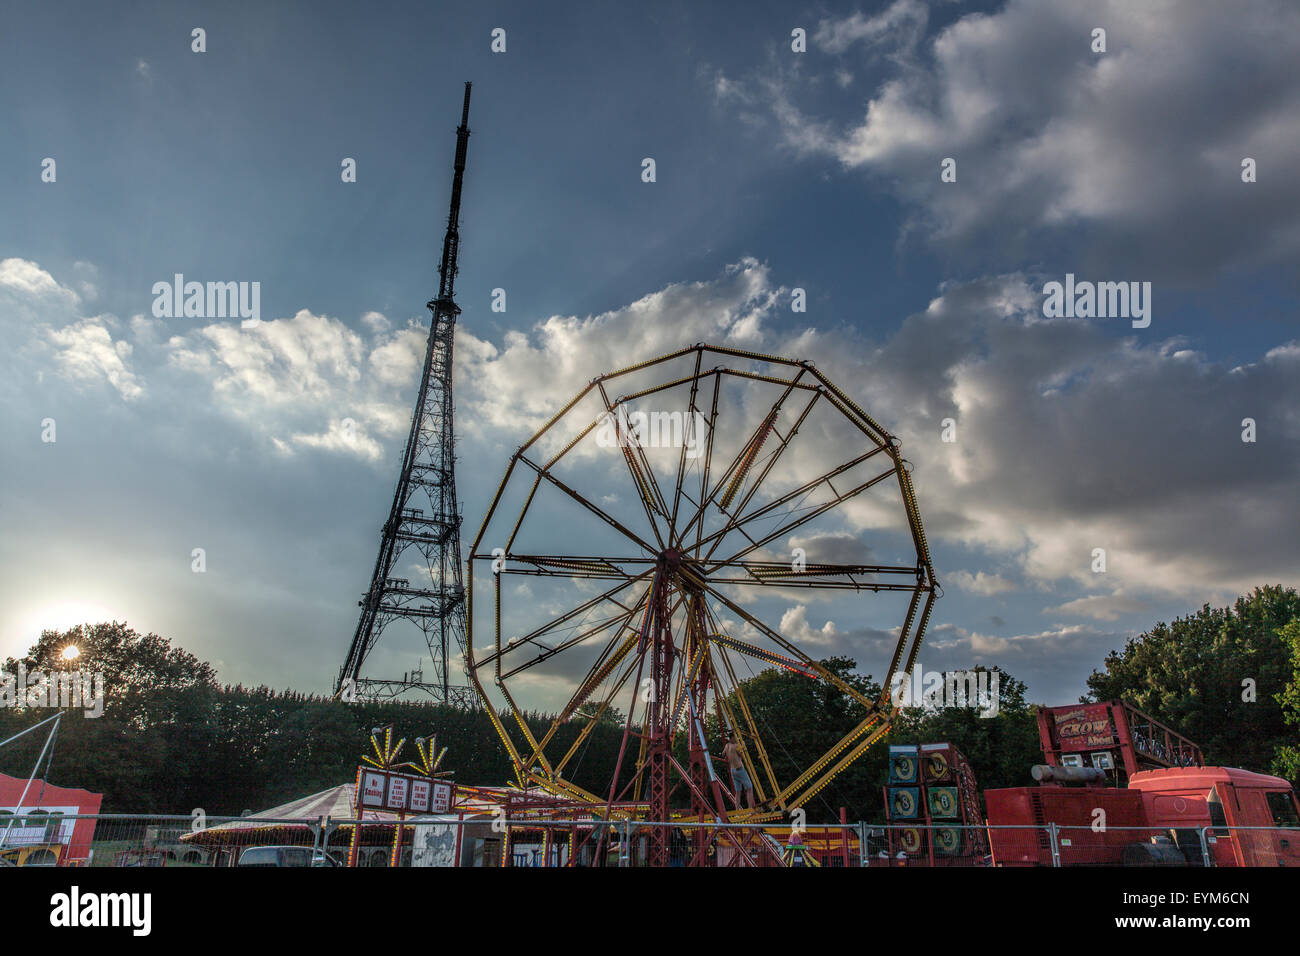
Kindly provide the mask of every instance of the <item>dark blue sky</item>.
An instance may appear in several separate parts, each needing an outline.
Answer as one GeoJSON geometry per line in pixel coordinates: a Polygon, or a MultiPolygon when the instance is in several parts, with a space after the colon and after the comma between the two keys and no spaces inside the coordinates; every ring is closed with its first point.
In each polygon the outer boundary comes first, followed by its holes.
{"type": "MultiPolygon", "coordinates": [[[[20,651],[45,627],[104,613],[159,632],[220,665],[223,678],[322,689],[346,646],[388,498],[415,379],[399,374],[410,345],[395,338],[434,291],[462,82],[474,81],[458,292],[463,311],[462,490],[467,527],[476,527],[490,486],[531,422],[598,372],[710,334],[770,351],[803,348],[916,450],[916,482],[946,591],[926,666],[1002,663],[1053,703],[1079,694],[1084,675],[1131,632],[1255,584],[1297,581],[1295,380],[1298,133],[1295,9],[1261,0],[1232,13],[1191,2],[1156,28],[1122,4],[895,2],[851,6],[768,4],[543,5],[327,4],[10,4],[0,45],[0,320],[13,347],[4,361],[0,654],[20,651]],[[190,279],[260,281],[262,319],[279,321],[254,355],[205,333],[196,319],[149,320],[153,284],[180,272],[190,279]],[[1153,281],[1155,319],[1142,333],[1120,320],[1054,327],[1024,295],[1069,272],[1098,280],[1153,281]],[[685,282],[687,299],[761,312],[761,334],[636,301],[685,282]],[[342,414],[359,417],[373,446],[339,448],[320,438],[342,414]],[[1103,585],[1086,573],[1092,542],[1125,555],[1103,585]],[[959,463],[936,438],[946,415],[960,422],[959,463]],[[1260,442],[1243,447],[1237,422],[1248,414],[1262,422],[1260,442]],[[576,317],[563,342],[541,326],[553,317],[576,317]],[[188,569],[193,546],[210,553],[206,578],[188,569]],[[1243,185],[1237,164],[1257,157],[1260,181],[1243,185]],[[55,447],[38,442],[46,415],[60,423],[55,447]],[[958,182],[939,184],[939,163],[957,157],[958,182]],[[1088,49],[1094,25],[1108,28],[1108,52],[1088,49]],[[808,313],[789,311],[792,288],[808,290],[808,313]],[[357,159],[358,182],[339,182],[342,158],[357,159]],[[790,51],[792,28],[807,29],[808,53],[790,51]],[[494,287],[507,289],[508,312],[489,311],[494,287]],[[190,52],[192,28],[206,29],[207,53],[190,52]],[[507,53],[489,51],[493,28],[507,30],[507,53]],[[57,183],[41,182],[42,158],[56,158],[57,183]],[[740,292],[725,277],[737,265],[752,283],[740,292]],[[656,159],[657,182],[640,182],[645,156],[656,159]]],[[[840,634],[881,624],[840,606],[806,611],[815,628],[834,618],[840,634]]]]}

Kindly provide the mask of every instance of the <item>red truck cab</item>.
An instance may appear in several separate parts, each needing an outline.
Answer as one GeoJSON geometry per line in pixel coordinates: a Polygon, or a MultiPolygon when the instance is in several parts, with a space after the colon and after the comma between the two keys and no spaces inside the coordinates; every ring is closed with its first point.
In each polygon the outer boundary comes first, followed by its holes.
{"type": "Polygon", "coordinates": [[[1228,767],[1187,767],[1142,771],[1129,778],[1128,788],[1141,793],[1148,825],[1187,833],[1211,826],[1206,837],[1215,866],[1300,866],[1300,829],[1282,829],[1300,827],[1300,810],[1290,784],[1282,778],[1228,767]]]}
{"type": "Polygon", "coordinates": [[[1028,865],[1050,866],[1055,863],[1047,827],[1054,823],[1058,828],[1055,854],[1061,865],[1207,865],[1200,836],[1203,829],[1211,866],[1300,867],[1300,806],[1289,783],[1281,778],[1234,768],[1197,766],[1140,771],[1130,777],[1126,788],[1051,785],[985,791],[985,796],[994,863],[1006,866],[1028,865]],[[1155,838],[1166,844],[1159,851],[1138,846],[1155,838]],[[1095,826],[1100,815],[1106,825],[1095,826]]]}

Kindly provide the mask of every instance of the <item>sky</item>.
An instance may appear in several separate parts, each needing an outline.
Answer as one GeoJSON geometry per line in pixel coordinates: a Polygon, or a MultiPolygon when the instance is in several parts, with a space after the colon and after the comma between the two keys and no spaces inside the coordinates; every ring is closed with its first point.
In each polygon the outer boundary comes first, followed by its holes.
{"type": "MultiPolygon", "coordinates": [[[[418,381],[441,244],[464,81],[474,82],[461,234],[456,378],[459,486],[468,546],[514,450],[594,376],[698,341],[812,361],[903,443],[942,590],[919,661],[925,670],[997,665],[1026,682],[1035,701],[1073,702],[1107,653],[1150,626],[1268,584],[1300,584],[1300,330],[1300,72],[1300,10],[1289,2],[892,2],[869,4],[448,5],[415,3],[9,4],[0,45],[0,472],[0,657],[25,651],[44,629],[115,618],[213,661],[223,681],[328,691],[347,650],[391,496],[418,381]],[[193,281],[259,282],[261,324],[216,317],[156,317],[153,287],[179,273],[193,281]],[[1048,315],[1049,284],[1066,278],[1147,288],[1148,319],[1048,315]]],[[[764,618],[814,657],[848,654],[869,674],[897,616],[871,596],[779,594],[765,599],[764,618]]],[[[898,514],[862,507],[820,532],[816,547],[859,556],[897,548],[898,514]]],[[[371,662],[393,676],[418,662],[414,648],[382,645],[371,662]]],[[[562,597],[523,594],[518,626],[562,597]]],[[[801,466],[832,460],[843,449],[823,441],[801,466]]],[[[567,529],[556,517],[538,533],[564,543],[567,529]]],[[[559,690],[533,687],[530,700],[549,705],[559,690]]]]}

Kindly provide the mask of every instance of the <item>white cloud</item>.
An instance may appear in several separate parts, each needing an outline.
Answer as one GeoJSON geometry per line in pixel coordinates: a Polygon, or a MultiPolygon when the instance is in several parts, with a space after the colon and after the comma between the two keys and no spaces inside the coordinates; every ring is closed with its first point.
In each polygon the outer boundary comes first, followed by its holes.
{"type": "Polygon", "coordinates": [[[1149,605],[1145,602],[1117,593],[1111,594],[1096,594],[1076,599],[1057,606],[1043,609],[1045,614],[1053,613],[1092,618],[1096,620],[1111,621],[1118,620],[1121,616],[1139,613],[1147,609],[1149,605]]]}
{"type": "Polygon", "coordinates": [[[1000,575],[978,571],[973,574],[964,570],[958,570],[947,575],[946,580],[951,581],[958,589],[983,596],[992,596],[1016,590],[1015,584],[1000,575]]]}
{"type": "Polygon", "coordinates": [[[864,42],[870,45],[888,42],[907,50],[913,48],[923,34],[928,20],[928,7],[919,0],[896,0],[890,6],[872,17],[859,12],[838,20],[830,19],[821,21],[813,37],[815,44],[830,53],[843,53],[856,43],[864,42]]]}
{"type": "Polygon", "coordinates": [[[645,358],[669,352],[699,341],[748,347],[765,338],[763,322],[771,313],[782,290],[771,285],[767,267],[752,259],[743,259],[714,281],[673,284],[619,309],[586,318],[553,316],[534,325],[528,333],[508,332],[500,350],[460,327],[457,337],[459,407],[466,409],[462,427],[499,429],[516,436],[534,431],[595,376],[627,365],[630,357],[645,358]]]}
{"type": "Polygon", "coordinates": [[[390,323],[386,316],[379,312],[375,311],[367,311],[361,318],[362,323],[372,332],[379,333],[387,331],[390,327],[390,323]]]}
{"type": "Polygon", "coordinates": [[[377,332],[369,339],[334,318],[301,310],[290,318],[264,320],[248,330],[235,323],[211,324],[184,335],[174,336],[166,343],[166,360],[175,371],[207,379],[218,407],[266,435],[283,454],[296,448],[308,448],[352,456],[377,464],[384,456],[379,439],[402,435],[409,425],[411,397],[418,379],[426,333],[413,327],[390,333],[377,332]]]}
{"type": "Polygon", "coordinates": [[[83,382],[107,381],[125,400],[136,400],[144,394],[144,388],[128,364],[133,346],[123,340],[114,341],[108,328],[100,317],[86,318],[68,327],[48,331],[48,337],[55,347],[55,360],[61,372],[69,378],[83,382]]]}
{"type": "Polygon", "coordinates": [[[748,78],[715,78],[721,102],[743,104],[751,119],[760,100],[789,147],[878,175],[890,183],[912,210],[903,235],[921,234],[974,257],[1003,264],[1012,256],[1037,256],[1044,235],[1065,247],[1078,261],[1077,271],[1125,268],[1148,276],[1197,276],[1237,263],[1286,262],[1300,252],[1300,192],[1291,187],[1300,174],[1300,8],[1283,0],[1262,0],[1248,5],[1190,4],[1169,0],[1045,3],[1011,0],[994,13],[969,13],[925,38],[926,10],[917,0],[899,0],[875,16],[858,13],[823,21],[814,37],[826,55],[824,74],[775,65],[748,78]],[[882,48],[892,61],[862,114],[827,119],[821,82],[857,61],[876,69],[882,48]],[[938,163],[947,156],[957,160],[957,182],[941,183],[938,163]],[[1245,156],[1259,163],[1259,181],[1244,185],[1239,174],[1245,156]],[[1107,29],[1107,52],[1093,53],[1091,31],[1100,24],[1107,29]]]}
{"type": "MultiPolygon", "coordinates": [[[[1300,558],[1290,544],[1300,535],[1300,518],[1290,506],[1300,455],[1300,345],[1285,342],[1234,368],[1216,364],[1180,339],[1110,337],[1096,322],[1043,319],[1038,295],[1024,276],[1009,275],[944,286],[937,297],[879,343],[848,329],[773,331],[782,293],[764,265],[747,258],[710,280],[675,284],[596,317],[552,316],[495,344],[460,329],[456,388],[462,428],[500,449],[531,433],[595,375],[699,341],[741,343],[758,351],[808,358],[904,442],[929,535],[936,548],[959,543],[1019,572],[1030,589],[1070,580],[1086,593],[1054,610],[1106,620],[1137,610],[1153,596],[1231,596],[1264,581],[1300,581],[1300,558]],[[1240,442],[1240,421],[1247,410],[1260,424],[1257,444],[1240,442]],[[1095,548],[1108,552],[1105,578],[1091,572],[1095,548]],[[940,441],[940,421],[955,418],[957,442],[940,441]]],[[[236,323],[210,325],[162,340],[160,323],[138,316],[115,342],[113,316],[82,318],[34,327],[59,373],[79,381],[106,380],[126,399],[139,400],[146,389],[133,364],[209,385],[212,403],[283,451],[310,448],[380,462],[385,442],[399,442],[407,429],[424,334],[417,326],[363,336],[338,320],[304,311],[245,330],[236,323]]],[[[906,560],[875,529],[900,530],[901,510],[860,497],[848,503],[845,526],[810,528],[786,544],[836,555],[834,562],[906,560]]],[[[21,260],[5,260],[3,287],[27,302],[69,303],[48,272],[21,260]]],[[[805,427],[793,469],[807,480],[823,461],[843,461],[836,437],[805,427]]],[[[947,572],[939,560],[938,578],[982,596],[1010,593],[1013,579],[986,570],[947,572]]]]}
{"type": "Polygon", "coordinates": [[[1006,653],[1011,647],[1011,641],[1001,637],[971,633],[968,638],[971,651],[975,653],[985,655],[1006,653]]]}
{"type": "Polygon", "coordinates": [[[398,332],[371,351],[368,359],[370,370],[379,382],[386,386],[403,387],[417,381],[422,371],[428,337],[428,327],[418,327],[413,324],[398,332]]]}
{"type": "Polygon", "coordinates": [[[19,258],[7,258],[0,261],[0,288],[8,289],[30,298],[48,297],[62,300],[68,304],[75,305],[80,301],[76,292],[59,284],[49,273],[40,267],[37,263],[19,258]]]}
{"type": "MultiPolygon", "coordinates": [[[[5,354],[11,378],[29,375],[38,384],[45,380],[45,370],[52,369],[64,379],[89,388],[105,382],[124,399],[134,401],[145,395],[145,383],[132,365],[134,346],[122,335],[122,323],[111,313],[83,316],[83,296],[57,280],[36,262],[13,257],[0,260],[0,292],[7,306],[0,310],[0,324],[9,346],[5,354]]],[[[90,263],[78,262],[72,267],[87,298],[93,298],[97,291],[90,281],[98,272],[90,263]]]]}
{"type": "MultiPolygon", "coordinates": [[[[1100,584],[1090,565],[1095,547],[1108,551],[1107,590],[1122,589],[1127,598],[1232,596],[1265,580],[1300,580],[1300,557],[1288,543],[1300,534],[1300,518],[1280,503],[1293,497],[1300,423],[1300,349],[1281,347],[1236,370],[1217,364],[1177,339],[1115,338],[1097,322],[1044,319],[1040,294],[1022,274],[953,284],[879,343],[846,328],[775,333],[767,322],[777,290],[765,267],[747,259],[713,281],[676,285],[596,318],[552,317],[525,333],[509,333],[500,348],[466,334],[458,386],[463,419],[506,442],[527,436],[596,374],[697,341],[724,341],[747,314],[756,318],[758,352],[809,358],[903,441],[931,541],[971,547],[1016,570],[1033,591],[1066,580],[1092,592],[1100,584]],[[1250,446],[1239,441],[1241,409],[1252,409],[1271,440],[1250,446]],[[957,421],[957,442],[940,441],[940,422],[947,416],[957,421]]],[[[870,529],[898,529],[901,510],[860,497],[844,508],[849,525],[833,531],[877,544],[870,529]]],[[[1011,593],[1015,578],[979,570],[949,574],[940,561],[937,577],[983,595],[1011,593]]],[[[842,459],[835,441],[808,428],[800,433],[800,469],[842,459]]],[[[1102,604],[1064,606],[1063,614],[1102,604]]]]}
{"type": "Polygon", "coordinates": [[[304,446],[332,452],[345,452],[370,461],[377,461],[381,459],[383,450],[381,445],[365,433],[357,423],[348,419],[331,421],[326,432],[315,434],[295,434],[291,437],[294,443],[304,446]]]}
{"type": "Polygon", "coordinates": [[[834,644],[842,636],[833,621],[827,621],[819,628],[813,627],[807,620],[807,606],[797,605],[786,610],[781,619],[778,632],[797,646],[809,648],[834,644]]]}

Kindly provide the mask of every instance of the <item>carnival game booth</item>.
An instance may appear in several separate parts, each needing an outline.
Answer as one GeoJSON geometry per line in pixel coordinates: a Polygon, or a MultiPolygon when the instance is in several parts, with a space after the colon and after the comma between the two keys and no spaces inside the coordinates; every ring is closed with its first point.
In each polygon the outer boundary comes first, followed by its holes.
{"type": "Polygon", "coordinates": [[[181,842],[207,849],[211,866],[234,866],[245,848],[256,846],[313,846],[337,863],[347,864],[356,821],[361,821],[354,866],[385,867],[392,865],[391,852],[399,822],[402,828],[400,866],[483,865],[485,855],[495,863],[491,821],[496,802],[486,796],[493,788],[457,790],[447,814],[399,817],[397,812],[364,808],[357,814],[355,783],[347,783],[235,820],[203,828],[180,837],[181,842]],[[322,820],[326,820],[328,832],[322,831],[322,820]],[[450,834],[451,845],[442,850],[450,834]]]}
{"type": "Polygon", "coordinates": [[[82,789],[57,787],[41,779],[18,778],[0,774],[0,861],[17,865],[45,865],[76,866],[89,864],[92,854],[91,846],[95,829],[95,819],[83,819],[87,815],[99,814],[103,795],[82,789]]]}

